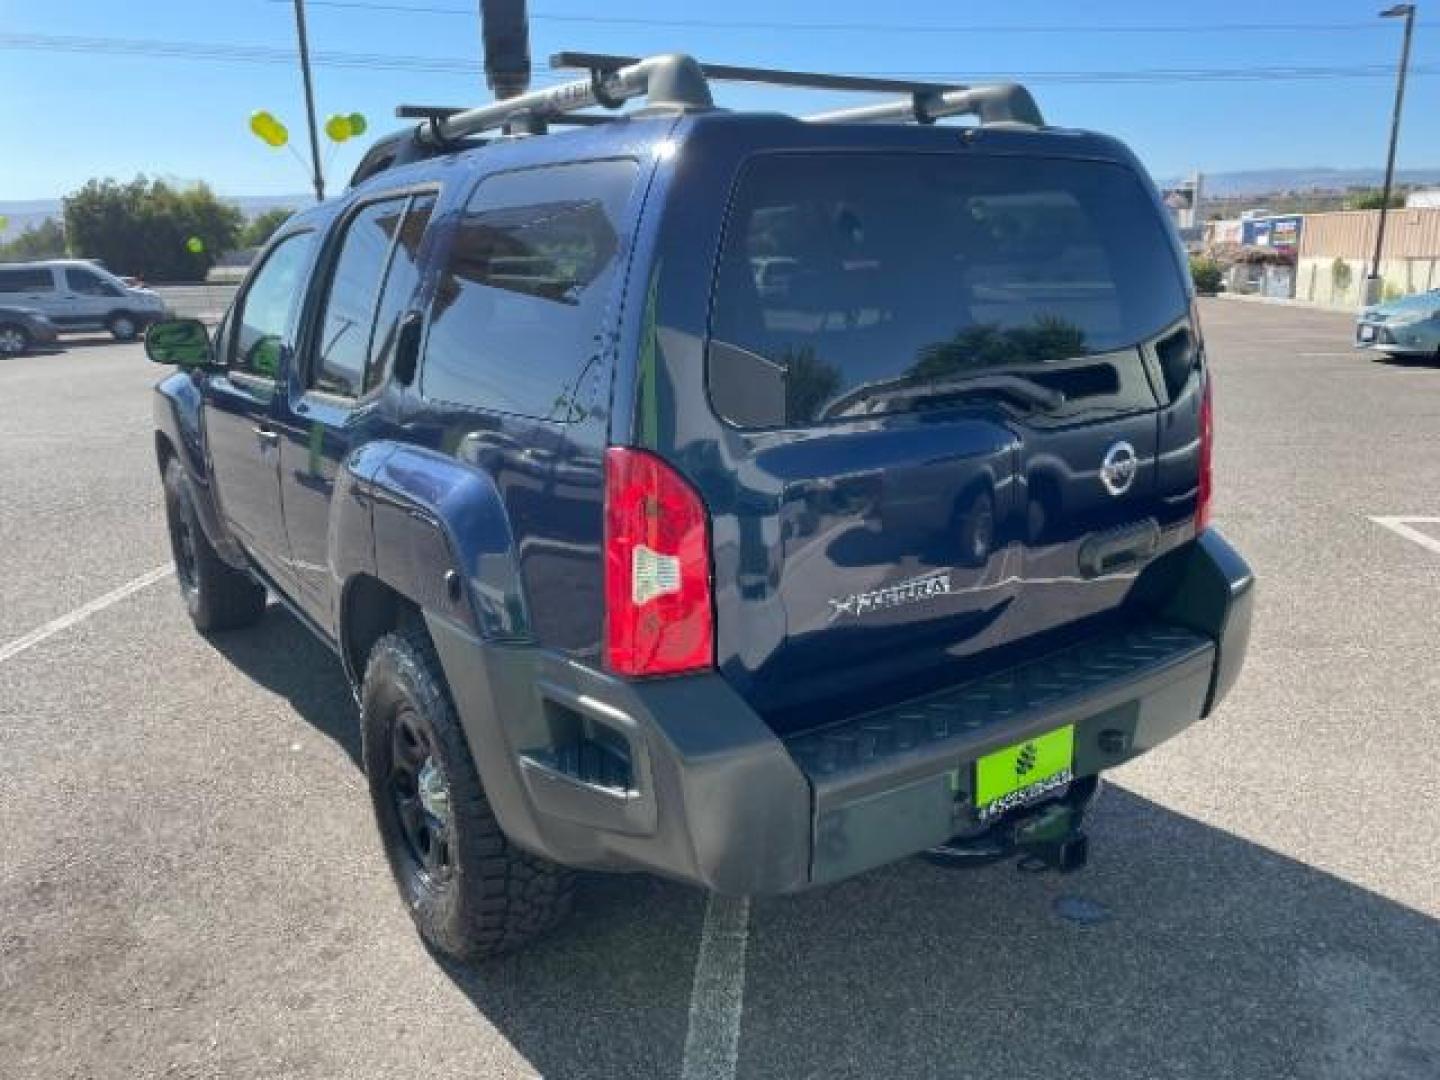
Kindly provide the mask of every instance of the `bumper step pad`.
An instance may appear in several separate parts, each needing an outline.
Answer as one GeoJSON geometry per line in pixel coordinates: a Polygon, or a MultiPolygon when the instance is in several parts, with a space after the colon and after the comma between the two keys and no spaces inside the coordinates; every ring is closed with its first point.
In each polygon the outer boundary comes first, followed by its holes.
{"type": "Polygon", "coordinates": [[[888,759],[939,750],[949,743],[967,744],[993,726],[1008,725],[1031,714],[1049,713],[1110,683],[1130,681],[1214,647],[1203,635],[1167,624],[1155,623],[1079,643],[1041,658],[929,696],[785,739],[787,749],[814,782],[821,784],[884,765],[888,759]]]}

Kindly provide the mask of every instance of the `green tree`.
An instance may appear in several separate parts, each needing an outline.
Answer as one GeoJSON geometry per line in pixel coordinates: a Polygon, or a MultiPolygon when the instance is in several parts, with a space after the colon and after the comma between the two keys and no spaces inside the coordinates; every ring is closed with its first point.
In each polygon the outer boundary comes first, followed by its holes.
{"type": "MultiPolygon", "coordinates": [[[[1371,189],[1348,197],[1345,202],[1345,208],[1352,210],[1373,210],[1380,209],[1385,203],[1383,189],[1371,189]]],[[[1388,205],[1389,209],[1403,208],[1405,200],[1404,194],[1392,193],[1388,205]]]]}
{"type": "Polygon", "coordinates": [[[242,231],[239,242],[242,247],[262,247],[280,227],[296,212],[288,208],[274,208],[263,212],[249,222],[242,231]]]}
{"type": "Polygon", "coordinates": [[[0,245],[0,259],[11,261],[24,261],[63,257],[66,253],[66,238],[62,225],[54,219],[46,218],[38,224],[28,228],[13,240],[0,245]]]}
{"type": "Polygon", "coordinates": [[[183,189],[141,176],[125,185],[111,179],[93,180],[64,200],[65,226],[71,252],[80,257],[100,259],[112,272],[137,276],[151,282],[202,281],[219,252],[235,247],[244,218],[238,209],[217,199],[206,184],[183,189]],[[201,239],[200,251],[191,251],[187,242],[193,237],[201,239]]]}

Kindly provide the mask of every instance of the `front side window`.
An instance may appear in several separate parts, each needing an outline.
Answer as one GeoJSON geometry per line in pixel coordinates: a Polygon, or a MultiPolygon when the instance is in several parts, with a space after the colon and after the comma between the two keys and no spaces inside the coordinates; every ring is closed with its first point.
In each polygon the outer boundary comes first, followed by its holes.
{"type": "Polygon", "coordinates": [[[278,374],[282,352],[294,347],[296,318],[315,242],[314,232],[302,232],[284,239],[273,249],[254,275],[230,320],[234,330],[234,345],[230,364],[238,370],[272,378],[278,374]]]}
{"type": "Polygon", "coordinates": [[[800,424],[948,406],[977,397],[997,398],[1023,409],[1064,415],[1155,407],[1138,346],[1182,318],[1188,304],[1175,252],[1153,200],[1129,169],[1106,163],[1045,158],[821,153],[760,155],[746,167],[732,205],[712,305],[708,384],[717,411],[742,427],[800,424]]]}
{"type": "Polygon", "coordinates": [[[51,270],[43,267],[17,268],[0,267],[0,293],[30,293],[53,292],[55,287],[51,270]]]}
{"type": "Polygon", "coordinates": [[[69,290],[75,294],[98,297],[117,297],[123,295],[123,291],[93,271],[79,267],[65,267],[64,272],[69,290]]]}
{"type": "Polygon", "coordinates": [[[546,419],[566,420],[578,381],[600,349],[599,337],[620,260],[622,220],[638,169],[632,160],[612,160],[563,165],[489,176],[480,184],[467,206],[433,306],[421,384],[427,397],[457,404],[546,419]]]}

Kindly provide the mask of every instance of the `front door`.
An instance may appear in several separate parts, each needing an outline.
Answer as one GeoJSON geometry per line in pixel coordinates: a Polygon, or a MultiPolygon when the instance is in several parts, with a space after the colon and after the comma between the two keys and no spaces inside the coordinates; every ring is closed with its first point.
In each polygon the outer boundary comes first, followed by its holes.
{"type": "Polygon", "coordinates": [[[275,422],[280,383],[294,348],[300,304],[316,236],[307,230],[287,237],[271,250],[236,301],[217,346],[228,370],[209,380],[205,395],[205,426],[218,508],[241,544],[264,572],[284,585],[291,580],[279,490],[280,437],[275,422]]]}
{"type": "Polygon", "coordinates": [[[331,503],[340,466],[361,440],[376,437],[379,395],[418,281],[417,258],[435,200],[433,193],[391,195],[360,204],[351,212],[332,263],[325,268],[325,299],[290,377],[288,395],[280,410],[281,498],[300,604],[319,625],[333,629],[340,583],[332,572],[332,546],[347,538],[333,536],[331,503]]]}
{"type": "Polygon", "coordinates": [[[64,325],[74,329],[97,329],[105,326],[110,314],[125,295],[121,290],[87,267],[68,265],[60,269],[60,297],[64,320],[57,319],[57,325],[64,325]]]}

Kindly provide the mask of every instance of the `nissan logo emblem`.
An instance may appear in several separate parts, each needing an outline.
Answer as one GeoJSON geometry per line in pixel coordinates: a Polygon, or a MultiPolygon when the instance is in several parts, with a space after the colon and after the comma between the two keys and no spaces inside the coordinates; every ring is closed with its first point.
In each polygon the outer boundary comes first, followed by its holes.
{"type": "Polygon", "coordinates": [[[1135,449],[1129,442],[1121,441],[1112,445],[1107,451],[1103,459],[1099,475],[1102,483],[1110,495],[1118,497],[1124,494],[1132,485],[1138,471],[1138,459],[1135,449]]]}

